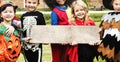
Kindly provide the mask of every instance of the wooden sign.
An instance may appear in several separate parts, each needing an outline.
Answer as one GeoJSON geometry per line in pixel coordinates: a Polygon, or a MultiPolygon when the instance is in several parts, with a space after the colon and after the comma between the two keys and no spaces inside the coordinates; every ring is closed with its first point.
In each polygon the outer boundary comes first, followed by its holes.
{"type": "Polygon", "coordinates": [[[82,43],[97,42],[100,41],[99,36],[98,29],[100,29],[96,26],[47,26],[43,25],[45,26],[41,25],[43,26],[39,25],[41,26],[33,26],[31,30],[31,34],[32,40],[29,42],[34,43],[69,43],[73,42],[82,43]]]}

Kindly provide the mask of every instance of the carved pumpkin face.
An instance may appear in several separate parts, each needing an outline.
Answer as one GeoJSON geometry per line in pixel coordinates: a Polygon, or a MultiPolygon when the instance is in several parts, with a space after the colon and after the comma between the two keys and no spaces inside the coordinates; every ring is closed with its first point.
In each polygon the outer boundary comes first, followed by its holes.
{"type": "Polygon", "coordinates": [[[5,35],[0,35],[0,61],[10,62],[13,61],[11,62],[16,62],[17,59],[19,55],[21,50],[20,39],[17,37],[13,35],[10,37],[8,43],[6,40],[4,36],[5,35]]]}
{"type": "Polygon", "coordinates": [[[6,45],[7,46],[6,50],[7,48],[7,56],[6,54],[7,59],[14,61],[16,61],[19,55],[21,50],[20,39],[17,37],[13,35],[9,38],[9,40],[6,45]]]}

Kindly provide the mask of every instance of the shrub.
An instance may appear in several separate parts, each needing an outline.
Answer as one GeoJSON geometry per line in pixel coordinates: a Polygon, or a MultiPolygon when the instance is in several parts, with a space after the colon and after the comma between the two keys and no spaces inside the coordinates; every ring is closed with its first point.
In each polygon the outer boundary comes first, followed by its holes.
{"type": "Polygon", "coordinates": [[[90,17],[96,22],[100,22],[102,17],[104,14],[105,13],[98,13],[100,14],[96,13],[97,14],[93,13],[95,14],[90,14],[90,17]]]}
{"type": "MultiPolygon", "coordinates": [[[[91,16],[90,17],[96,22],[100,22],[101,21],[101,17],[105,14],[103,13],[98,13],[100,14],[96,13],[97,14],[93,13],[89,15],[91,16]]],[[[47,24],[50,24],[51,19],[50,14],[44,14],[44,17],[47,24]]],[[[21,17],[21,14],[19,14],[15,15],[19,18],[21,17]]]]}
{"type": "Polygon", "coordinates": [[[40,11],[51,11],[51,9],[47,8],[41,8],[36,10],[40,11]]]}
{"type": "Polygon", "coordinates": [[[44,14],[44,19],[45,17],[46,24],[50,24],[51,19],[50,14],[44,14]]]}
{"type": "Polygon", "coordinates": [[[22,14],[16,14],[16,16],[20,19],[22,14]]]}

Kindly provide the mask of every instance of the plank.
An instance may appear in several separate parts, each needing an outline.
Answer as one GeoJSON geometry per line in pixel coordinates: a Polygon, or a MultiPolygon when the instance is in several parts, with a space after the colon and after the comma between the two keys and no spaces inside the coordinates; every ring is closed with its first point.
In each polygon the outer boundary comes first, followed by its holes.
{"type": "Polygon", "coordinates": [[[31,29],[31,35],[30,35],[32,38],[33,39],[29,42],[34,43],[72,43],[70,42],[85,43],[96,42],[100,41],[99,36],[98,29],[100,29],[96,26],[50,26],[52,25],[46,26],[40,25],[38,26],[33,26],[31,29]]]}

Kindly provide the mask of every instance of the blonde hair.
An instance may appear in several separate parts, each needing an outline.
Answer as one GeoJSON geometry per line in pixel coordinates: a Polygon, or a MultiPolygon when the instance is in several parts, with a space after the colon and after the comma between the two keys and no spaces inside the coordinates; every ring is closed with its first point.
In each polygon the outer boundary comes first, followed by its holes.
{"type": "Polygon", "coordinates": [[[76,0],[78,1],[74,1],[71,6],[71,10],[72,16],[70,20],[69,18],[69,22],[71,22],[75,21],[75,20],[74,7],[79,6],[81,6],[85,11],[85,17],[83,19],[85,22],[86,24],[89,16],[88,13],[88,8],[86,4],[87,3],[85,3],[81,0],[76,0]]]}

